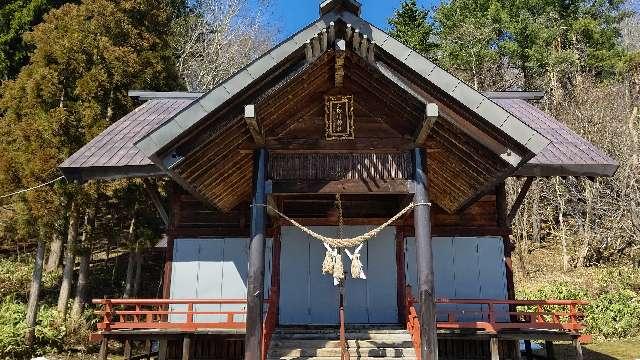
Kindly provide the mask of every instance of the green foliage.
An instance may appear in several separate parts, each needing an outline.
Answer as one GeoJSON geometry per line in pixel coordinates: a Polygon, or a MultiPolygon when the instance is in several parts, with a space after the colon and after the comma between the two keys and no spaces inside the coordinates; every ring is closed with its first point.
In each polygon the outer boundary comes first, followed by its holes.
{"type": "MultiPolygon", "coordinates": [[[[633,273],[623,276],[618,270],[612,269],[606,271],[596,279],[594,288],[588,292],[571,283],[560,281],[535,289],[519,290],[517,297],[521,299],[539,299],[570,300],[581,299],[589,301],[589,305],[580,310],[585,314],[586,333],[607,339],[622,338],[630,338],[640,335],[640,293],[633,290],[639,284],[638,279],[633,273]]],[[[561,308],[549,310],[563,311],[561,308]]]]}
{"type": "Polygon", "coordinates": [[[0,5],[0,80],[13,78],[28,61],[28,53],[32,50],[32,46],[26,43],[23,39],[23,34],[32,29],[32,27],[41,21],[43,16],[52,8],[58,7],[63,4],[70,1],[58,0],[11,0],[0,5]]]}
{"type": "Polygon", "coordinates": [[[390,35],[416,51],[426,56],[431,56],[435,46],[431,41],[431,36],[433,31],[433,27],[429,21],[429,12],[418,6],[416,0],[405,0],[401,5],[400,9],[396,10],[393,17],[389,19],[390,29],[390,35]]]}
{"type": "MultiPolygon", "coordinates": [[[[132,0],[85,0],[78,4],[66,4],[48,13],[41,24],[25,35],[25,40],[34,48],[29,64],[23,68],[15,79],[6,81],[2,86],[0,100],[0,192],[6,192],[39,184],[59,176],[57,166],[113,122],[131,110],[133,103],[126,93],[130,89],[174,90],[180,86],[170,42],[171,24],[175,15],[176,1],[132,0]]],[[[73,195],[79,196],[79,188],[60,184],[52,191],[31,193],[13,199],[13,211],[7,221],[0,221],[0,234],[3,226],[19,241],[27,241],[38,237],[48,239],[55,235],[64,236],[66,210],[73,195]]],[[[93,206],[96,195],[85,195],[80,202],[88,208],[93,206]]]]}
{"type": "MultiPolygon", "coordinates": [[[[0,359],[14,359],[26,357],[32,353],[26,346],[24,340],[26,329],[25,319],[26,313],[26,304],[19,302],[13,297],[9,296],[4,298],[0,304],[0,359]]],[[[38,312],[38,317],[36,327],[36,342],[35,346],[40,354],[48,353],[57,349],[61,349],[64,344],[64,338],[67,332],[65,324],[60,318],[56,309],[47,305],[42,305],[38,312]]]]}
{"type": "MultiPolygon", "coordinates": [[[[11,297],[26,298],[31,281],[33,266],[32,262],[27,263],[14,258],[5,258],[0,260],[0,299],[11,297]]],[[[46,289],[52,288],[57,285],[60,275],[60,273],[52,272],[43,274],[43,288],[46,289]]]]}
{"type": "Polygon", "coordinates": [[[27,349],[24,340],[26,328],[25,322],[26,310],[25,305],[17,302],[11,297],[3,297],[0,307],[0,358],[5,359],[14,358],[25,353],[27,349]]]}
{"type": "Polygon", "coordinates": [[[454,0],[441,3],[435,10],[431,24],[427,11],[419,8],[414,0],[406,0],[389,21],[392,35],[407,45],[426,55],[436,56],[439,63],[479,89],[488,90],[517,87],[536,90],[550,82],[551,87],[569,89],[585,74],[602,80],[624,74],[626,53],[621,43],[621,24],[630,15],[624,8],[625,0],[598,0],[594,1],[576,0],[561,1],[549,0],[454,0]],[[437,50],[428,40],[433,33],[438,41],[437,50]]]}
{"type": "Polygon", "coordinates": [[[640,295],[630,290],[618,290],[602,294],[593,300],[587,308],[586,324],[589,332],[599,335],[606,338],[625,338],[640,335],[640,295]]]}
{"type": "Polygon", "coordinates": [[[472,83],[475,88],[484,90],[493,89],[503,76],[500,61],[499,45],[503,35],[502,23],[504,14],[499,0],[458,0],[442,4],[437,8],[434,16],[438,30],[439,46],[439,60],[442,66],[456,73],[468,82],[472,83]]]}

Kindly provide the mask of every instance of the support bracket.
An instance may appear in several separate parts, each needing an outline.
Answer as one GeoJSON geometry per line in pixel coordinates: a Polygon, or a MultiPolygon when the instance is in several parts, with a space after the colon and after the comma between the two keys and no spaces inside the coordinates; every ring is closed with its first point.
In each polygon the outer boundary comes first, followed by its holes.
{"type": "Polygon", "coordinates": [[[159,216],[162,220],[166,228],[168,228],[170,222],[168,214],[161,201],[158,190],[157,185],[147,178],[143,178],[142,181],[144,185],[145,190],[150,200],[151,200],[157,211],[159,216]]]}
{"type": "Polygon", "coordinates": [[[264,146],[265,142],[265,139],[263,134],[259,127],[257,122],[255,109],[255,105],[245,105],[245,121],[253,138],[256,145],[260,146],[264,146]]]}
{"type": "Polygon", "coordinates": [[[507,216],[507,225],[511,225],[517,214],[519,209],[523,203],[530,188],[535,180],[535,177],[527,177],[518,194],[507,216]]]}
{"type": "Polygon", "coordinates": [[[422,126],[417,135],[415,143],[418,146],[424,144],[431,130],[437,121],[439,114],[439,109],[437,104],[433,103],[428,103],[426,106],[425,118],[423,122],[422,126]]]}

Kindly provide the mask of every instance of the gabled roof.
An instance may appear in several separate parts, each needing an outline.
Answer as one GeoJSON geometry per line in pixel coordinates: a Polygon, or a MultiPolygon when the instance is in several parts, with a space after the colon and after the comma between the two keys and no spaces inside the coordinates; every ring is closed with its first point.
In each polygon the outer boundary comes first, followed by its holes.
{"type": "MultiPolygon", "coordinates": [[[[276,150],[332,148],[339,144],[317,141],[321,131],[310,117],[319,118],[324,96],[334,90],[355,94],[355,106],[364,129],[378,121],[388,130],[360,135],[349,146],[365,145],[366,149],[380,149],[377,145],[403,150],[415,147],[414,132],[424,121],[427,103],[439,105],[440,115],[423,146],[433,149],[428,162],[432,200],[451,212],[456,211],[491,189],[506,177],[514,175],[541,176],[611,176],[617,167],[614,161],[574,133],[524,100],[510,99],[512,95],[502,93],[482,94],[357,16],[359,5],[356,0],[328,0],[321,4],[321,18],[270,51],[206,94],[180,93],[165,94],[138,92],[130,95],[150,101],[116,123],[61,165],[64,176],[82,179],[130,176],[168,175],[194,194],[203,197],[225,211],[250,198],[253,163],[251,134],[241,114],[245,104],[255,104],[263,135],[276,150]],[[312,137],[287,137],[283,131],[293,126],[312,137]],[[339,58],[345,79],[337,86],[339,58]],[[390,137],[386,131],[399,135],[397,148],[390,137]],[[300,147],[300,139],[317,147],[300,147]]],[[[539,97],[538,93],[528,93],[531,100],[539,97]]]]}
{"type": "Polygon", "coordinates": [[[128,177],[165,175],[165,172],[156,165],[135,146],[135,142],[157,128],[180,111],[187,107],[193,100],[177,99],[157,99],[146,102],[113,124],[62,163],[59,167],[66,178],[82,181],[98,178],[102,179],[128,177]]]}
{"type": "MultiPolygon", "coordinates": [[[[494,102],[433,63],[358,16],[344,7],[337,7],[338,11],[329,12],[268,52],[264,55],[194,102],[188,107],[137,142],[136,146],[161,167],[165,166],[157,155],[171,145],[176,143],[183,134],[196,126],[211,113],[217,111],[219,107],[247,88],[293,54],[302,51],[310,39],[340,21],[357,29],[371,41],[378,51],[382,51],[404,64],[427,81],[451,96],[489,124],[501,130],[535,155],[549,144],[549,140],[532,128],[494,102]]],[[[527,159],[517,158],[510,161],[513,166],[518,166],[521,161],[527,159]]]]}
{"type": "MultiPolygon", "coordinates": [[[[67,179],[81,180],[120,178],[146,176],[166,176],[166,172],[160,168],[147,158],[135,147],[134,142],[152,131],[174,114],[187,107],[194,100],[172,100],[172,93],[146,93],[140,98],[148,98],[148,101],[115,123],[75,153],[59,167],[67,179]],[[118,151],[132,155],[120,158],[114,163],[118,151]]],[[[595,146],[571,130],[564,124],[525,100],[517,98],[518,94],[498,92],[488,95],[512,114],[551,139],[551,143],[541,152],[519,169],[516,175],[541,177],[558,176],[591,176],[596,177],[613,176],[618,167],[618,163],[595,146]]]]}
{"type": "Polygon", "coordinates": [[[546,148],[518,170],[516,174],[520,176],[538,177],[561,176],[608,177],[613,176],[619,167],[618,163],[588,141],[584,139],[569,128],[564,124],[530,103],[520,99],[503,98],[494,100],[500,105],[552,141],[546,148]]]}

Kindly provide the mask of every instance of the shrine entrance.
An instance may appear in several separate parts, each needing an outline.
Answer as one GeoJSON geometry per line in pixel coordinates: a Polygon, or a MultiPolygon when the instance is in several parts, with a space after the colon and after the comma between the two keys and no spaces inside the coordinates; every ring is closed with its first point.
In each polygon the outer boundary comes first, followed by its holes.
{"type": "MultiPolygon", "coordinates": [[[[279,318],[281,325],[334,325],[338,323],[339,290],[334,284],[332,276],[322,274],[322,264],[325,254],[325,249],[322,243],[292,226],[282,226],[281,231],[281,253],[280,276],[281,280],[279,318]]],[[[345,288],[345,306],[346,322],[350,324],[398,324],[396,263],[395,248],[395,227],[387,227],[374,238],[366,242],[361,251],[361,259],[367,279],[351,279],[348,257],[343,255],[346,275],[345,288]]],[[[344,226],[344,237],[351,237],[364,234],[375,226],[344,226]]],[[[329,236],[336,236],[338,228],[334,226],[309,227],[317,233],[329,236]]]]}

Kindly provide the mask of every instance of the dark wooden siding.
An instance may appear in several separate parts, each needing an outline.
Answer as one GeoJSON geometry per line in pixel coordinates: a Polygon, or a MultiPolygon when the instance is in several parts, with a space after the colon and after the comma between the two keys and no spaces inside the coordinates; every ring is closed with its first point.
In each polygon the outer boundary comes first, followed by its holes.
{"type": "MultiPolygon", "coordinates": [[[[220,211],[184,192],[176,195],[173,207],[175,227],[172,233],[174,237],[211,236],[249,236],[249,203],[244,203],[227,212],[220,211]]],[[[432,208],[432,224],[434,235],[449,236],[474,236],[505,235],[510,230],[498,227],[496,200],[495,193],[483,197],[462,211],[452,214],[434,204],[432,208]]],[[[397,213],[411,201],[411,195],[342,195],[343,212],[346,224],[380,224],[397,213]]],[[[274,203],[284,213],[309,225],[337,225],[337,216],[334,196],[326,194],[320,195],[309,194],[275,198],[274,203]]],[[[398,222],[395,226],[402,226],[409,237],[413,232],[413,217],[411,212],[398,222]]]]}
{"type": "Polygon", "coordinates": [[[366,179],[408,179],[412,177],[413,169],[411,157],[408,152],[400,153],[341,153],[328,154],[314,153],[309,154],[301,153],[284,154],[280,153],[271,154],[269,160],[269,178],[273,180],[326,180],[330,181],[337,180],[366,179]]]}

